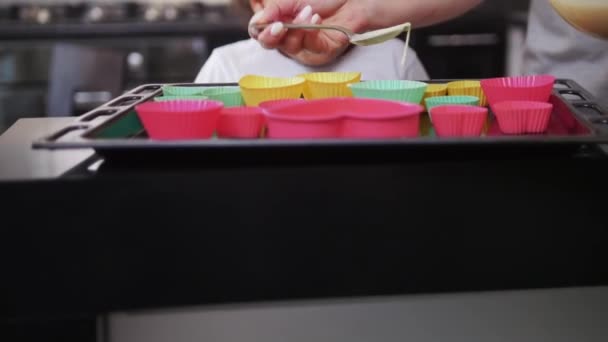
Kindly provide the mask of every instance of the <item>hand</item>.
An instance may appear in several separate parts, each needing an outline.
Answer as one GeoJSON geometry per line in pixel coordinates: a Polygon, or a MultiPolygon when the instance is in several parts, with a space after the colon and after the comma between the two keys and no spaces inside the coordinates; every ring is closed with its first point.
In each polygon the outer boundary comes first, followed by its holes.
{"type": "Polygon", "coordinates": [[[283,28],[281,22],[300,24],[304,23],[329,24],[339,25],[357,32],[365,28],[368,22],[365,9],[361,1],[335,0],[310,0],[305,3],[299,0],[269,0],[264,2],[264,10],[255,14],[250,23],[275,23],[260,32],[250,30],[251,36],[256,39],[266,48],[276,48],[285,54],[303,64],[316,66],[326,64],[332,61],[343,53],[349,45],[348,37],[339,32],[330,30],[288,30],[283,28]]]}
{"type": "Polygon", "coordinates": [[[325,24],[331,24],[345,27],[357,33],[409,22],[415,27],[420,27],[435,24],[459,16],[479,4],[483,0],[318,0],[264,0],[264,11],[253,17],[251,22],[264,23],[276,23],[260,33],[253,32],[252,37],[258,39],[265,48],[277,48],[285,54],[304,64],[311,65],[322,65],[330,62],[342,54],[349,44],[348,38],[342,33],[331,30],[315,30],[311,31],[297,30],[286,31],[280,22],[304,23],[307,19],[301,13],[307,14],[303,11],[309,4],[312,12],[318,14],[325,24]]]}

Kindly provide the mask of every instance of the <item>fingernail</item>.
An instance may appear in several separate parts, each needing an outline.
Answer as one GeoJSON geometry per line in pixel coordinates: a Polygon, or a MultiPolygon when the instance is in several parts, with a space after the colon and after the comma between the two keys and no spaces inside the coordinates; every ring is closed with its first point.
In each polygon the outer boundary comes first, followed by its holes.
{"type": "Polygon", "coordinates": [[[264,10],[262,10],[254,14],[250,20],[249,25],[256,24],[262,18],[264,14],[264,10]]]}
{"type": "Polygon", "coordinates": [[[303,21],[307,20],[309,18],[312,13],[312,7],[309,5],[305,6],[298,15],[296,19],[303,21]]]}
{"type": "Polygon", "coordinates": [[[284,27],[283,23],[281,22],[277,22],[273,24],[272,24],[270,32],[272,36],[276,36],[280,34],[283,31],[284,27]]]}
{"type": "Polygon", "coordinates": [[[314,14],[311,20],[312,25],[313,24],[317,24],[320,20],[321,18],[319,14],[314,14]]]}

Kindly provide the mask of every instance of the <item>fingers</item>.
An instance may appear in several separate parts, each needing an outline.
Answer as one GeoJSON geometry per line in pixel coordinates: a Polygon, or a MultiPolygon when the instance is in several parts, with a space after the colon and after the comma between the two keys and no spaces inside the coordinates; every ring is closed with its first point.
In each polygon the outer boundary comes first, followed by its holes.
{"type": "MultiPolygon", "coordinates": [[[[281,45],[281,50],[288,54],[294,54],[301,50],[304,37],[310,31],[300,30],[291,30],[285,37],[281,45]]],[[[312,6],[306,6],[296,17],[293,21],[293,23],[298,24],[306,24],[311,23],[313,17],[312,6]]]]}
{"type": "Polygon", "coordinates": [[[312,7],[309,5],[305,6],[296,17],[293,22],[297,24],[301,24],[309,22],[313,15],[312,11],[312,7]]]}
{"type": "Polygon", "coordinates": [[[260,20],[264,15],[264,10],[261,10],[253,15],[249,22],[248,31],[251,38],[257,39],[260,33],[260,30],[253,26],[251,25],[256,24],[258,24],[260,20]]]}
{"type": "Polygon", "coordinates": [[[278,49],[285,54],[304,64],[311,65],[320,65],[328,63],[341,53],[348,45],[348,38],[339,32],[320,30],[287,30],[281,22],[287,22],[297,24],[320,24],[322,20],[320,14],[315,9],[323,10],[324,7],[328,7],[332,3],[340,3],[340,1],[323,1],[307,0],[311,5],[306,4],[298,0],[277,0],[265,2],[264,10],[255,14],[251,20],[250,25],[254,23],[262,24],[273,23],[261,31],[250,27],[250,35],[257,40],[266,49],[278,49]]]}
{"type": "MultiPolygon", "coordinates": [[[[302,44],[305,36],[316,36],[316,31],[312,30],[294,30],[288,31],[280,22],[276,22],[256,36],[254,31],[252,35],[256,37],[262,46],[268,49],[280,48],[284,52],[288,54],[296,54],[303,48],[302,44]]],[[[322,20],[318,14],[313,14],[312,7],[307,5],[300,11],[292,21],[295,24],[319,23],[322,20]]],[[[257,16],[255,21],[252,18],[252,22],[260,21],[264,14],[257,16]]]]}
{"type": "Polygon", "coordinates": [[[293,18],[297,16],[308,5],[300,0],[277,0],[275,1],[269,1],[265,2],[264,15],[260,19],[260,23],[269,23],[279,21],[281,21],[285,18],[293,18]]]}
{"type": "MultiPolygon", "coordinates": [[[[257,39],[263,47],[270,49],[277,48],[286,44],[284,40],[288,31],[276,22],[284,22],[302,23],[309,22],[313,15],[312,11],[312,7],[306,4],[301,0],[286,0],[284,1],[278,0],[265,3],[266,7],[264,9],[263,14],[256,18],[258,23],[274,23],[257,35],[257,39]]],[[[293,37],[290,33],[289,38],[292,43],[301,39],[301,33],[296,32],[293,37]]]]}
{"type": "Polygon", "coordinates": [[[291,58],[303,64],[311,66],[320,66],[325,65],[333,61],[337,57],[343,54],[343,53],[349,46],[348,40],[344,40],[343,34],[339,33],[336,35],[331,31],[318,30],[305,35],[300,50],[294,52],[288,53],[284,50],[280,50],[291,58]]]}
{"type": "Polygon", "coordinates": [[[287,33],[287,29],[285,29],[283,23],[279,22],[275,22],[264,30],[264,31],[258,35],[258,40],[263,47],[267,49],[272,49],[276,48],[280,46],[287,33]]]}
{"type": "Polygon", "coordinates": [[[287,32],[281,21],[281,14],[279,6],[272,4],[263,10],[255,14],[251,19],[249,25],[249,32],[251,37],[258,40],[263,47],[267,49],[273,49],[278,47],[282,42],[287,32]],[[250,25],[257,24],[266,24],[268,23],[273,23],[261,31],[250,25]]]}

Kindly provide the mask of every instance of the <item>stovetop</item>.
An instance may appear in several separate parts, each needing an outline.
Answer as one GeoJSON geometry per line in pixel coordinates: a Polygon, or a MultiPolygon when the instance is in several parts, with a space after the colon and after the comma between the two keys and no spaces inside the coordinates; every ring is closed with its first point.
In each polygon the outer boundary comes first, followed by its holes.
{"type": "Polygon", "coordinates": [[[225,14],[226,6],[221,2],[212,3],[200,1],[179,1],[145,2],[125,1],[69,2],[19,2],[15,1],[10,3],[0,3],[0,24],[32,24],[37,25],[103,23],[151,23],[197,21],[212,17],[221,17],[225,14]]]}

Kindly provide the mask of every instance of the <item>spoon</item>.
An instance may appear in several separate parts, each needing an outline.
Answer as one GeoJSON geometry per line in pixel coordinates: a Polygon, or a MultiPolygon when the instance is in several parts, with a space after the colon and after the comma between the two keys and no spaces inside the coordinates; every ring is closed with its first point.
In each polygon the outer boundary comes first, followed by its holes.
{"type": "MultiPolygon", "coordinates": [[[[349,39],[350,43],[361,46],[367,46],[382,43],[388,40],[398,37],[403,32],[407,30],[409,32],[411,24],[407,23],[387,28],[376,30],[365,32],[367,33],[358,34],[344,27],[335,25],[296,24],[290,24],[288,23],[283,26],[288,29],[326,29],[339,31],[346,35],[349,39]]],[[[258,29],[263,29],[271,25],[272,24],[253,24],[251,25],[258,29]]]]}
{"type": "MultiPolygon", "coordinates": [[[[291,29],[324,29],[340,31],[348,37],[351,44],[362,46],[368,46],[382,43],[395,38],[405,31],[407,32],[403,57],[401,62],[403,67],[405,66],[407,55],[407,50],[409,45],[411,26],[410,22],[382,29],[369,31],[361,34],[358,34],[344,27],[335,25],[309,24],[284,24],[284,28],[291,29]]],[[[252,24],[251,26],[261,30],[273,24],[252,24]]]]}

